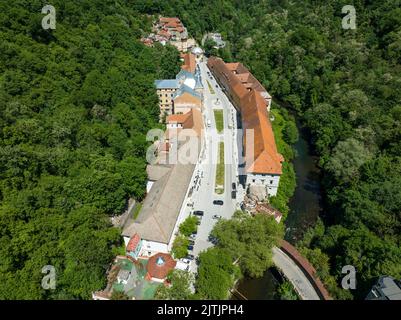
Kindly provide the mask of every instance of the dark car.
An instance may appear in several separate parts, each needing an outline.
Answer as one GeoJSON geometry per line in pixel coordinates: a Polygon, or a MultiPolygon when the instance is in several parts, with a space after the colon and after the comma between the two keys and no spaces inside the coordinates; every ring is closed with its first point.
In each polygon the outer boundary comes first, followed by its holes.
{"type": "Polygon", "coordinates": [[[195,212],[194,210],[193,215],[202,216],[204,215],[204,212],[199,210],[196,211],[195,212]]]}
{"type": "Polygon", "coordinates": [[[194,249],[193,245],[190,245],[186,248],[188,248],[188,250],[192,251],[194,249]]]}
{"type": "Polygon", "coordinates": [[[213,215],[212,218],[218,220],[219,220],[223,217],[220,215],[213,215]]]}
{"type": "Polygon", "coordinates": [[[232,189],[235,190],[236,190],[236,183],[232,183],[232,189]]]}
{"type": "Polygon", "coordinates": [[[231,193],[231,197],[232,199],[236,199],[236,192],[234,189],[231,193]]]}
{"type": "Polygon", "coordinates": [[[221,200],[214,200],[213,203],[215,205],[222,205],[225,203],[221,200]]]}
{"type": "Polygon", "coordinates": [[[211,235],[208,236],[208,241],[214,244],[217,244],[218,240],[217,238],[211,235]]]}
{"type": "Polygon", "coordinates": [[[189,254],[186,256],[186,259],[190,260],[194,260],[195,257],[193,256],[195,255],[189,254]]]}

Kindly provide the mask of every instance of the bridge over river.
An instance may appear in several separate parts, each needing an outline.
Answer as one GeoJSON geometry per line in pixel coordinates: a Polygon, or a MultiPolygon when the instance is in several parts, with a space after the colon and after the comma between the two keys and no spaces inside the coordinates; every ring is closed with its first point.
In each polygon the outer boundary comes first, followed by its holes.
{"type": "MultiPolygon", "coordinates": [[[[301,255],[296,248],[286,241],[281,239],[280,247],[273,247],[273,261],[276,267],[287,280],[291,282],[294,288],[302,300],[330,300],[331,298],[328,292],[319,278],[316,274],[316,271],[306,258],[301,255]]],[[[244,287],[238,286],[231,291],[233,299],[243,300],[254,299],[261,299],[257,296],[249,297],[249,287],[244,287]]],[[[257,287],[261,286],[267,289],[266,285],[265,278],[257,278],[259,279],[245,280],[252,283],[247,283],[252,287],[257,287]]],[[[272,296],[266,299],[274,299],[274,297],[272,296]]]]}
{"type": "Polygon", "coordinates": [[[302,300],[329,300],[331,299],[327,291],[321,281],[316,274],[316,271],[307,259],[306,259],[300,254],[296,248],[286,241],[282,239],[280,246],[280,248],[276,247],[273,248],[273,261],[275,265],[285,276],[292,284],[302,300]]]}

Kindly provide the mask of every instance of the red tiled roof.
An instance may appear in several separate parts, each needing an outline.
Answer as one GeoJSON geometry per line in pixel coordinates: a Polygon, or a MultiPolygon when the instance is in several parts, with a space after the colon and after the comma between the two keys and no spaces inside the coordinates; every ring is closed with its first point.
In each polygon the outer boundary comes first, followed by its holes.
{"type": "Polygon", "coordinates": [[[179,18],[177,17],[160,17],[159,21],[161,22],[159,23],[165,23],[174,22],[179,23],[181,22],[179,18]]]}
{"type": "Polygon", "coordinates": [[[160,279],[165,279],[169,271],[175,268],[176,264],[176,262],[171,256],[171,255],[163,253],[158,253],[149,258],[147,266],[147,270],[150,277],[160,279]],[[157,262],[159,258],[163,259],[164,261],[163,265],[158,265],[157,262]]]}
{"type": "Polygon", "coordinates": [[[167,116],[166,121],[168,123],[177,123],[181,124],[185,122],[190,115],[190,113],[188,112],[184,114],[174,114],[167,116]]]}
{"type": "MultiPolygon", "coordinates": [[[[267,109],[267,103],[260,93],[267,92],[256,78],[240,63],[225,63],[221,58],[211,57],[208,61],[208,66],[219,81],[227,91],[235,106],[241,113],[243,128],[253,130],[254,134],[253,151],[245,155],[247,173],[275,174],[281,174],[283,158],[277,151],[275,140],[267,109]]],[[[245,153],[246,151],[246,131],[244,134],[245,153]]]]}
{"type": "MultiPolygon", "coordinates": [[[[247,149],[245,151],[246,168],[247,172],[271,174],[282,174],[282,156],[277,151],[273,132],[269,118],[265,100],[253,89],[243,100],[242,98],[241,111],[243,129],[248,130],[253,130],[254,137],[253,142],[253,153],[247,153],[247,149]]],[[[246,141],[246,130],[244,133],[246,141]]],[[[247,148],[251,147],[249,145],[245,147],[247,148]]]]}
{"type": "Polygon", "coordinates": [[[136,232],[130,239],[127,246],[127,252],[135,251],[141,239],[139,235],[136,232]]]}
{"type": "Polygon", "coordinates": [[[171,34],[166,30],[160,30],[158,33],[158,35],[163,36],[167,38],[170,38],[171,36],[171,34]]]}
{"type": "Polygon", "coordinates": [[[171,18],[167,17],[161,17],[159,20],[159,21],[163,26],[168,28],[171,29],[175,29],[180,32],[182,32],[184,29],[183,30],[183,25],[179,18],[175,17],[171,18]],[[182,31],[180,31],[181,29],[182,31]]]}
{"type": "Polygon", "coordinates": [[[196,64],[195,55],[194,55],[191,53],[187,53],[185,54],[181,54],[181,58],[185,59],[184,60],[184,64],[181,67],[181,69],[185,70],[192,73],[195,73],[196,64]]]}
{"type": "MultiPolygon", "coordinates": [[[[201,111],[195,108],[192,108],[191,110],[184,114],[175,114],[167,116],[166,121],[168,124],[177,123],[182,124],[183,129],[193,129],[199,137],[201,136],[203,127],[203,120],[202,116],[201,111]]],[[[179,133],[178,129],[176,132],[179,133]]]]}

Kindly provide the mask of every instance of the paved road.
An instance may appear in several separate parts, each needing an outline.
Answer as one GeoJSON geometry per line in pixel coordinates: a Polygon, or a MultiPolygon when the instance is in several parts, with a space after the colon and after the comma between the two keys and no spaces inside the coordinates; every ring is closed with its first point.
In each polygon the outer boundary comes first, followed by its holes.
{"type": "MultiPolygon", "coordinates": [[[[194,210],[201,210],[205,212],[198,229],[198,233],[192,254],[197,255],[213,245],[207,239],[217,220],[211,217],[216,214],[229,219],[242,201],[245,193],[242,186],[238,184],[238,156],[241,146],[240,139],[234,129],[237,128],[235,109],[211,74],[206,74],[209,70],[204,61],[200,66],[204,88],[204,108],[203,113],[205,125],[205,148],[195,169],[195,179],[191,185],[195,186],[192,196],[185,201],[193,203],[192,207],[185,207],[188,214],[194,210]],[[225,155],[225,180],[224,193],[220,195],[215,193],[216,166],[218,155],[218,145],[220,141],[224,141],[225,155]],[[223,109],[224,133],[217,133],[213,110],[223,109]],[[236,200],[231,199],[231,182],[236,182],[238,191],[236,200]],[[213,200],[224,200],[224,206],[213,205],[213,200]],[[207,81],[212,85],[214,93],[210,93],[207,81]],[[210,127],[206,125],[210,119],[210,127]]],[[[301,269],[279,248],[273,248],[273,262],[285,275],[303,300],[319,300],[319,296],[301,269]]],[[[190,271],[196,273],[198,267],[193,260],[190,265],[190,271]]]]}
{"type": "MultiPolygon", "coordinates": [[[[191,198],[194,207],[186,210],[201,210],[205,212],[198,230],[198,233],[192,254],[196,256],[204,250],[213,245],[207,239],[217,220],[213,219],[213,215],[219,215],[226,219],[230,219],[235,210],[239,208],[239,204],[243,199],[243,191],[240,186],[237,199],[231,199],[232,182],[238,183],[238,152],[236,130],[236,111],[214,79],[207,74],[208,70],[205,62],[201,62],[200,66],[204,88],[204,109],[203,114],[206,127],[205,136],[205,150],[201,157],[200,162],[196,169],[199,171],[199,178],[191,198]],[[225,178],[224,193],[220,194],[215,193],[216,164],[218,157],[218,146],[220,141],[224,141],[225,167],[225,178]],[[223,109],[224,129],[223,133],[217,133],[213,110],[223,109]],[[223,200],[224,204],[221,206],[213,204],[213,200],[223,200]],[[213,86],[214,93],[210,93],[207,81],[213,86]],[[210,119],[210,128],[206,125],[210,119]]],[[[196,265],[193,261],[190,266],[191,271],[196,272],[196,265]]]]}
{"type": "Polygon", "coordinates": [[[302,300],[320,300],[320,299],[314,288],[308,279],[303,272],[293,260],[284,253],[280,248],[274,247],[273,250],[273,261],[276,266],[283,272],[286,277],[293,285],[302,300]]]}

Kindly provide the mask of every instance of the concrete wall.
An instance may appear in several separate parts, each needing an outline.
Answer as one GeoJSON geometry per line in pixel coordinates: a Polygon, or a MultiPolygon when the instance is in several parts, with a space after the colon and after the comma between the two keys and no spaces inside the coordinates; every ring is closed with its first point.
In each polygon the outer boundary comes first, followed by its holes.
{"type": "MultiPolygon", "coordinates": [[[[167,244],[161,243],[159,242],[149,241],[142,239],[142,247],[140,253],[140,255],[145,256],[151,256],[159,252],[164,253],[168,253],[167,244]]],[[[127,246],[130,239],[129,237],[124,237],[125,246],[127,246]]]]}
{"type": "Polygon", "coordinates": [[[163,243],[145,240],[143,240],[143,243],[141,253],[142,256],[151,256],[159,252],[164,253],[168,253],[168,248],[167,244],[163,243]]]}
{"type": "Polygon", "coordinates": [[[266,187],[267,192],[269,196],[275,196],[277,193],[280,177],[279,175],[259,174],[249,173],[248,175],[247,173],[247,178],[246,182],[247,186],[252,185],[262,185],[266,187]]]}

